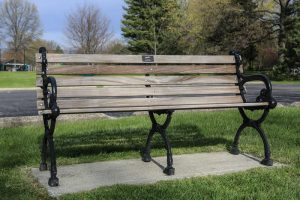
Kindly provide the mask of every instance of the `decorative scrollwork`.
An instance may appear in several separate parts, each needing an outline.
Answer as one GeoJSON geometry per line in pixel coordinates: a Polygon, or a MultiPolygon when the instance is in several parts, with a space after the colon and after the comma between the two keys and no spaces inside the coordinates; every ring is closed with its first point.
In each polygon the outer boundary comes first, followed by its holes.
{"type": "Polygon", "coordinates": [[[51,117],[56,118],[59,116],[60,112],[60,110],[57,104],[57,86],[56,81],[54,77],[47,77],[46,88],[47,92],[47,96],[44,96],[46,102],[45,106],[51,110],[51,117]],[[51,88],[52,89],[48,90],[49,83],[51,88]]]}
{"type": "MultiPolygon", "coordinates": [[[[272,86],[271,82],[267,76],[261,74],[251,75],[243,75],[240,70],[241,64],[241,57],[239,53],[235,51],[230,52],[231,55],[234,55],[236,63],[236,70],[238,81],[238,85],[240,89],[241,95],[245,103],[247,100],[245,96],[244,88],[244,84],[248,82],[255,81],[260,81],[264,83],[265,87],[260,91],[260,95],[256,98],[256,102],[267,102],[269,103],[268,108],[275,108],[277,105],[277,101],[273,98],[272,93],[272,86]]],[[[253,110],[262,109],[258,107],[251,107],[246,109],[253,110]]]]}

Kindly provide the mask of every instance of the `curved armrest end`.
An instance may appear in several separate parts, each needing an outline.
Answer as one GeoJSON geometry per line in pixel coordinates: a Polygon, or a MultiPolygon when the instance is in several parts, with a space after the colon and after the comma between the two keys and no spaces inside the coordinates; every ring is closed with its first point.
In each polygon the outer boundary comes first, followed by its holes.
{"type": "Polygon", "coordinates": [[[257,75],[241,75],[241,81],[240,83],[242,87],[245,83],[253,81],[261,81],[264,83],[265,87],[260,91],[260,95],[256,98],[256,102],[268,102],[269,104],[269,108],[273,109],[274,108],[277,106],[277,102],[272,95],[272,86],[271,82],[267,76],[265,75],[259,74],[255,74],[257,75]]]}
{"type": "Polygon", "coordinates": [[[57,88],[56,79],[53,77],[49,76],[48,78],[47,76],[47,80],[46,84],[48,88],[49,83],[51,87],[51,91],[49,91],[49,102],[48,106],[51,110],[51,117],[53,118],[57,118],[59,116],[60,112],[60,110],[57,104],[57,88]]]}

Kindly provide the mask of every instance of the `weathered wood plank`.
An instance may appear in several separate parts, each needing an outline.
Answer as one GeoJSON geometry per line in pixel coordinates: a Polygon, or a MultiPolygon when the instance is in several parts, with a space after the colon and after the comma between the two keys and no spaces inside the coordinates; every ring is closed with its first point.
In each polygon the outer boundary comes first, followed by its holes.
{"type": "MultiPolygon", "coordinates": [[[[92,74],[106,75],[123,74],[236,74],[236,67],[233,65],[143,65],[84,65],[67,65],[69,66],[48,65],[48,69],[47,74],[52,75],[56,74],[61,75],[71,75],[92,74]]],[[[37,67],[37,74],[41,74],[41,67],[37,67]]]]}
{"type": "MultiPolygon", "coordinates": [[[[125,63],[129,64],[148,63],[143,61],[142,55],[112,55],[90,54],[52,54],[48,53],[47,56],[48,63],[117,63],[125,63]]],[[[234,56],[222,55],[202,55],[204,56],[198,55],[157,55],[152,57],[155,59],[153,63],[170,64],[190,63],[191,64],[231,64],[235,63],[234,56]]],[[[39,63],[41,62],[41,58],[40,54],[36,54],[36,62],[39,63]]]]}
{"type": "MultiPolygon", "coordinates": [[[[146,111],[165,110],[169,109],[174,110],[179,110],[196,109],[200,109],[221,108],[228,108],[249,107],[254,107],[252,106],[264,107],[268,105],[268,103],[266,102],[262,102],[258,103],[245,103],[225,104],[216,104],[196,105],[183,105],[167,106],[163,106],[133,107],[124,107],[104,108],[95,108],[75,109],[61,109],[61,114],[72,114],[89,113],[110,112],[116,112],[137,111],[146,111]]],[[[39,110],[39,114],[41,115],[45,114],[49,114],[52,112],[49,110],[39,110]]]]}
{"type": "MultiPolygon", "coordinates": [[[[201,104],[206,104],[229,103],[243,103],[241,96],[210,96],[206,97],[178,97],[156,98],[122,98],[100,99],[81,99],[63,100],[57,99],[58,106],[62,109],[81,108],[95,108],[100,107],[104,108],[121,107],[130,107],[137,106],[135,107],[150,106],[182,105],[201,104]]],[[[45,108],[44,101],[40,100],[36,102],[39,110],[45,108]]]]}
{"type": "MultiPolygon", "coordinates": [[[[57,83],[57,87],[78,86],[114,86],[123,85],[121,86],[130,85],[181,85],[188,84],[186,85],[201,84],[233,84],[237,83],[237,77],[234,75],[224,75],[220,76],[92,76],[88,77],[84,76],[55,76],[57,83]]],[[[42,86],[42,79],[38,76],[36,84],[37,88],[42,86]]]]}
{"type": "MultiPolygon", "coordinates": [[[[189,87],[190,86],[182,87],[169,87],[165,86],[163,87],[146,87],[148,88],[142,87],[103,87],[99,88],[95,87],[90,87],[68,88],[58,88],[58,98],[71,98],[71,97],[75,98],[98,97],[128,97],[133,96],[131,97],[138,96],[161,96],[178,95],[176,96],[185,95],[199,95],[222,94],[239,94],[240,92],[238,86],[211,86],[189,87]]],[[[43,90],[39,88],[37,91],[37,98],[42,100],[43,96],[43,90]]]]}

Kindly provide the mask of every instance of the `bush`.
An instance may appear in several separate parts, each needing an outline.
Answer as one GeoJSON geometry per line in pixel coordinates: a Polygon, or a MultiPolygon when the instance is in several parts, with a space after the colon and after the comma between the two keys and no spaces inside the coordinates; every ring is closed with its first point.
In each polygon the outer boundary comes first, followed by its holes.
{"type": "Polygon", "coordinates": [[[272,71],[270,71],[267,73],[269,77],[271,80],[280,81],[285,81],[283,80],[289,81],[293,81],[300,80],[300,74],[294,74],[289,71],[278,65],[277,65],[275,66],[274,66],[272,71]]]}

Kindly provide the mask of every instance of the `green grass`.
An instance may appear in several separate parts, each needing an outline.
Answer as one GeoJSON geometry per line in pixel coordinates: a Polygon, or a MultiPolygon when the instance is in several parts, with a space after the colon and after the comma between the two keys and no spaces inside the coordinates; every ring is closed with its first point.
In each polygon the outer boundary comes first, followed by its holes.
{"type": "Polygon", "coordinates": [[[0,88],[22,88],[35,87],[35,81],[36,79],[35,72],[0,72],[0,88]]]}
{"type": "MultiPolygon", "coordinates": [[[[289,165],[287,167],[274,169],[255,169],[244,172],[221,176],[212,176],[164,182],[149,185],[133,186],[119,185],[101,188],[87,192],[65,195],[58,199],[300,199],[300,120],[299,116],[300,108],[279,108],[272,111],[263,126],[270,139],[273,160],[289,165]]],[[[139,158],[139,152],[143,147],[151,124],[147,116],[139,116],[113,120],[103,119],[78,122],[64,122],[58,121],[55,137],[59,165],[108,160],[139,158]]],[[[39,145],[43,130],[43,126],[27,126],[25,127],[0,129],[0,191],[2,199],[50,199],[45,190],[38,185],[30,175],[29,171],[30,167],[38,167],[39,161],[39,145]]],[[[175,113],[170,127],[168,131],[174,154],[181,154],[201,152],[223,151],[229,149],[235,132],[242,121],[237,110],[218,112],[199,112],[175,113]]],[[[251,129],[246,129],[242,136],[240,145],[243,152],[251,153],[259,157],[263,157],[263,147],[262,142],[257,133],[251,129]]],[[[160,137],[155,135],[152,156],[164,156],[165,152],[160,137]]]]}
{"type": "Polygon", "coordinates": [[[294,81],[272,81],[273,84],[300,84],[300,80],[296,80],[294,81]]]}

